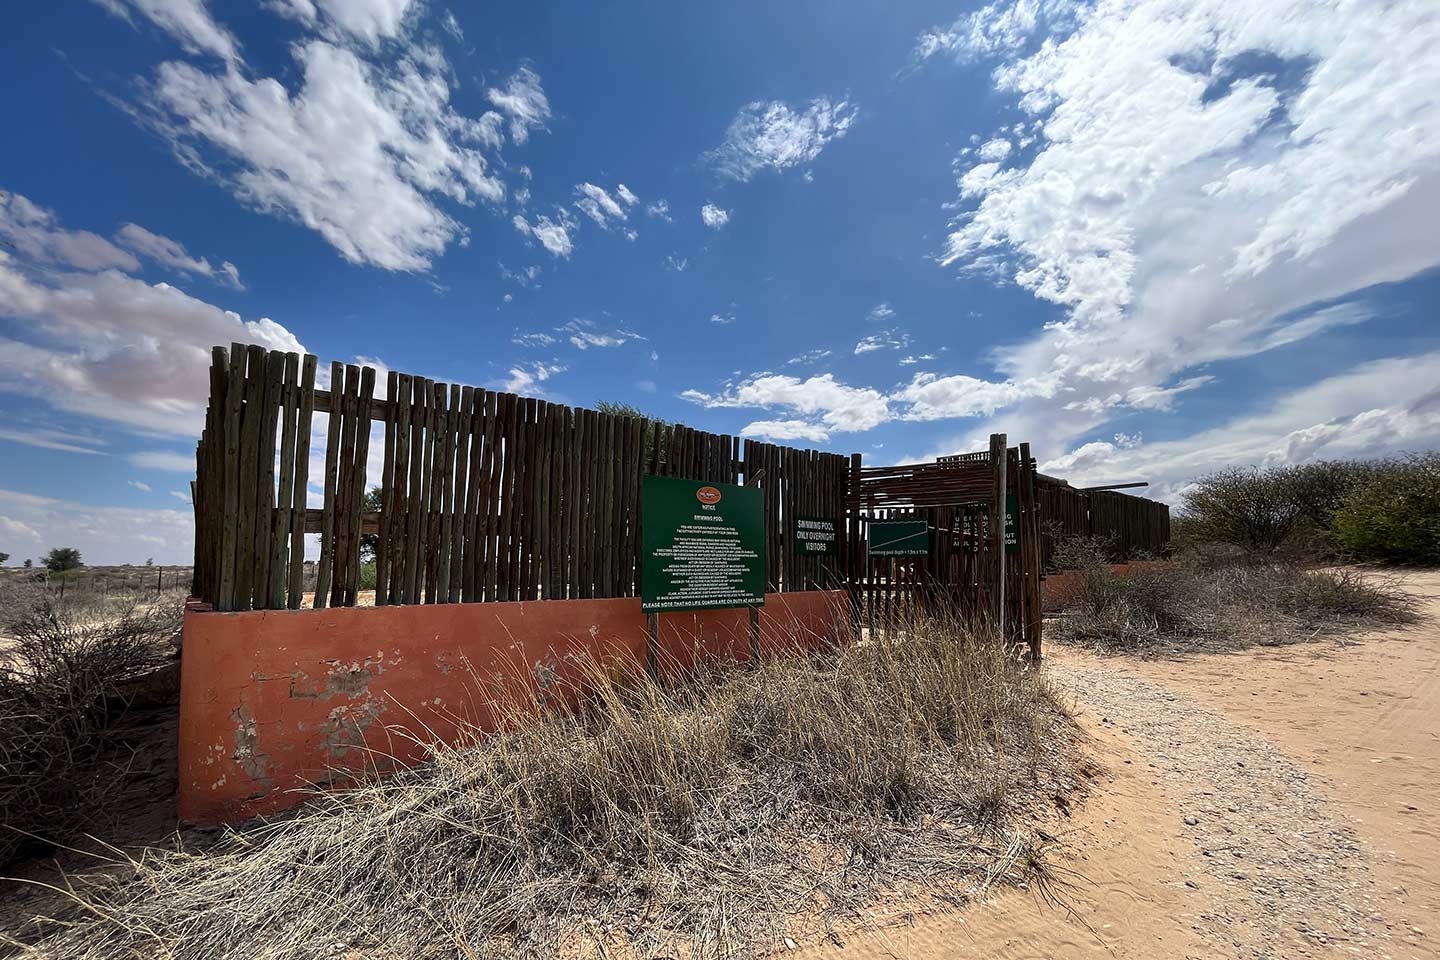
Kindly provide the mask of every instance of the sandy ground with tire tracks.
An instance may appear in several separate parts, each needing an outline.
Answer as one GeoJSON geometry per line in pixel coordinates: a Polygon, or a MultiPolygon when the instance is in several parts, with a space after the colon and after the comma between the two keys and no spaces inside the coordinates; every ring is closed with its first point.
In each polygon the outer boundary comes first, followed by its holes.
{"type": "Polygon", "coordinates": [[[1070,697],[1102,771],[1089,800],[1051,826],[1069,848],[1056,859],[1074,869],[1066,912],[1044,905],[1032,894],[1010,891],[961,914],[875,916],[870,929],[851,935],[845,945],[801,951],[815,956],[1058,958],[1440,958],[1440,571],[1404,574],[1404,587],[1421,599],[1427,619],[1415,626],[1350,639],[1147,662],[1051,648],[1047,668],[1070,697]]]}

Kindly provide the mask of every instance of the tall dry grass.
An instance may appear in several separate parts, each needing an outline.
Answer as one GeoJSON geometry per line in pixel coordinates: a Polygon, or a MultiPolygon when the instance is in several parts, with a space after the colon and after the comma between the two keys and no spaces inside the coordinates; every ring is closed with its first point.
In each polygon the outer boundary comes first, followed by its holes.
{"type": "Polygon", "coordinates": [[[995,883],[1029,881],[1044,889],[1048,874],[1026,815],[1071,791],[1072,730],[1039,674],[943,613],[892,624],[885,633],[826,654],[778,656],[750,668],[714,669],[663,685],[610,664],[585,664],[581,710],[561,713],[534,702],[514,703],[501,733],[444,748],[419,767],[321,798],[290,818],[245,828],[204,854],[166,853],[133,861],[129,882],[86,893],[70,918],[27,952],[36,956],[90,958],[490,957],[572,953],[726,956],[762,953],[784,938],[819,935],[886,891],[925,887],[946,901],[961,903],[995,883]]]}

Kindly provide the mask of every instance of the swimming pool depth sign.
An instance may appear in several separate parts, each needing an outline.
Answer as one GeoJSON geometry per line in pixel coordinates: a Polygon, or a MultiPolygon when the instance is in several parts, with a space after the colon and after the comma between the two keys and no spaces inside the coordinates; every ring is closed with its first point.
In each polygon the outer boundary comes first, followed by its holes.
{"type": "Polygon", "coordinates": [[[763,606],[765,589],[764,498],[761,489],[647,475],[642,486],[642,613],[763,606]]]}
{"type": "Polygon", "coordinates": [[[927,556],[929,552],[928,522],[923,519],[910,520],[873,520],[869,522],[868,537],[868,551],[870,556],[927,556]]]}

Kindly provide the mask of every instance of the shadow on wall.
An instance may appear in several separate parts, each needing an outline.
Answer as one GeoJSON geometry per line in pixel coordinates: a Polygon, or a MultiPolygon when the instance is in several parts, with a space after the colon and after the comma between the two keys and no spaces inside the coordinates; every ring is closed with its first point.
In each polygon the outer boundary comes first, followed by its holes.
{"type": "MultiPolygon", "coordinates": [[[[182,669],[179,759],[179,817],[200,824],[233,823],[300,804],[315,785],[340,785],[355,771],[382,771],[426,759],[428,743],[455,743],[466,729],[490,730],[514,703],[574,705],[587,663],[621,671],[645,669],[648,625],[637,598],[614,599],[426,605],[217,613],[195,603],[186,612],[182,669]]],[[[760,653],[817,648],[849,636],[849,602],[843,590],[767,594],[760,620],[760,653]]],[[[665,670],[684,671],[706,662],[750,659],[749,610],[732,609],[661,615],[658,650],[665,670]]]]}

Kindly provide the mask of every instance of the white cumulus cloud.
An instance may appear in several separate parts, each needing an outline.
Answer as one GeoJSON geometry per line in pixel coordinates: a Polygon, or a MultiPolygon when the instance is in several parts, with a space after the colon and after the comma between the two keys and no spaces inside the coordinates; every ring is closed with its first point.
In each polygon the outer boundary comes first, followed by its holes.
{"type": "Polygon", "coordinates": [[[89,271],[77,269],[74,256],[56,265],[54,234],[69,234],[53,213],[12,193],[0,204],[0,224],[5,223],[4,211],[23,207],[45,232],[42,242],[17,244],[15,255],[0,249],[0,316],[11,321],[8,334],[0,337],[0,390],[31,395],[62,410],[169,435],[197,434],[209,388],[210,347],[238,341],[261,344],[271,349],[304,351],[292,332],[267,317],[249,321],[164,283],[150,284],[111,266],[89,271]]]}
{"type": "Polygon", "coordinates": [[[1401,281],[1440,264],[1440,237],[1432,216],[1440,203],[1440,96],[1440,12],[1426,0],[1361,5],[1285,0],[1101,0],[1084,6],[1041,0],[1012,0],[992,4],[920,39],[919,53],[993,60],[996,91],[1029,117],[1020,126],[1035,141],[1021,164],[992,137],[957,172],[960,209],[942,252],[942,262],[1003,279],[1064,310],[1064,318],[997,352],[997,383],[1045,386],[1015,397],[1002,423],[1043,450],[1062,449],[1090,437],[1120,410],[1168,408],[1179,394],[1204,387],[1215,374],[1197,367],[1301,343],[1341,326],[1365,322],[1377,311],[1358,297],[1370,285],[1401,281]]]}
{"type": "Polygon", "coordinates": [[[718,230],[727,224],[730,218],[730,212],[712,203],[708,202],[702,206],[700,213],[702,221],[705,226],[718,230]]]}
{"type": "Polygon", "coordinates": [[[394,49],[352,45],[343,40],[356,30],[362,38],[385,38],[403,30],[404,5],[364,4],[315,7],[306,0],[292,0],[287,9],[306,23],[340,23],[344,33],[304,37],[290,47],[298,72],[283,79],[254,75],[231,64],[217,70],[177,61],[162,63],[132,114],[167,139],[183,164],[225,185],[240,201],[261,211],[289,217],[318,232],[348,260],[394,270],[423,270],[466,232],[445,204],[500,203],[507,192],[483,151],[498,149],[507,117],[512,138],[518,142],[549,116],[539,77],[526,66],[488,96],[498,109],[473,118],[457,111],[450,100],[454,73],[438,48],[407,41],[394,49]]]}

